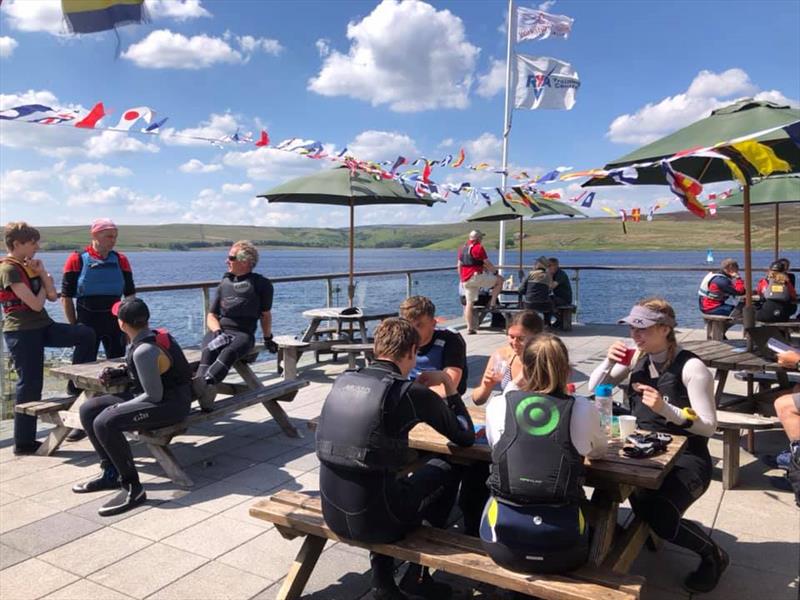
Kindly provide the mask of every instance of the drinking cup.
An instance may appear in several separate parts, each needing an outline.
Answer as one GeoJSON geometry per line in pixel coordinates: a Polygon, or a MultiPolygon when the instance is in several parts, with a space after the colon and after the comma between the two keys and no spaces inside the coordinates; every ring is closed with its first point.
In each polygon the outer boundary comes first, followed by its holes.
{"type": "Polygon", "coordinates": [[[625,365],[630,365],[637,350],[637,346],[633,340],[626,340],[626,349],[624,358],[620,362],[620,364],[625,365]]]}
{"type": "Polygon", "coordinates": [[[503,376],[508,366],[507,361],[498,353],[493,356],[493,364],[492,373],[496,379],[501,379],[503,376]]]}
{"type": "Polygon", "coordinates": [[[637,422],[636,417],[631,415],[619,415],[619,435],[622,440],[625,440],[631,434],[635,433],[637,422]]]}

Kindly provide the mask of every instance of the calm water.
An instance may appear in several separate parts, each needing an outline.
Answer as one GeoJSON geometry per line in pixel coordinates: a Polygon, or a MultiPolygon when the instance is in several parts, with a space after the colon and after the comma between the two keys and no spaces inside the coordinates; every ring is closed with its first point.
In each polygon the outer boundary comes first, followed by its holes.
{"type": "MultiPolygon", "coordinates": [[[[624,315],[631,304],[644,296],[659,295],[670,301],[676,309],[680,325],[697,327],[703,324],[697,309],[697,287],[703,273],[689,271],[663,273],[643,271],[607,272],[580,271],[579,319],[584,322],[612,322],[624,315]]],[[[454,316],[462,313],[457,294],[454,251],[423,251],[404,249],[364,249],[356,251],[356,271],[368,271],[453,265],[453,271],[414,275],[414,292],[432,297],[439,315],[454,316]]],[[[216,280],[224,272],[227,250],[191,252],[127,252],[133,268],[135,281],[138,285],[216,280]]],[[[199,290],[140,294],[150,305],[154,325],[168,327],[184,345],[197,344],[202,335],[202,298],[199,290]]],[[[347,271],[347,252],[343,249],[300,249],[284,250],[264,249],[257,270],[267,276],[338,273],[347,271]]],[[[301,314],[304,310],[325,306],[325,281],[276,283],[273,313],[273,328],[276,335],[301,333],[306,321],[301,314]]],[[[576,265],[614,265],[703,267],[707,253],[698,251],[677,252],[611,251],[565,251],[557,253],[563,266],[576,265]]],[[[359,306],[369,309],[396,308],[405,296],[406,286],[405,275],[388,277],[369,277],[357,281],[356,299],[359,306]]],[[[41,257],[60,284],[60,272],[67,253],[41,253],[41,257]]],[[[756,252],[753,266],[760,267],[770,263],[771,252],[756,252]]],[[[552,255],[552,250],[532,250],[525,252],[524,263],[530,265],[534,258],[543,254],[552,255]]],[[[337,305],[346,305],[346,279],[337,280],[339,288],[337,305]]],[[[59,304],[49,303],[48,310],[58,320],[64,320],[59,304]]],[[[715,253],[716,263],[727,255],[736,258],[743,265],[742,253],[715,253]]],[[[785,253],[794,265],[800,265],[800,252],[785,253]]],[[[518,256],[512,249],[507,262],[515,264],[518,256]]],[[[496,252],[490,252],[490,257],[496,260],[496,252]]]]}

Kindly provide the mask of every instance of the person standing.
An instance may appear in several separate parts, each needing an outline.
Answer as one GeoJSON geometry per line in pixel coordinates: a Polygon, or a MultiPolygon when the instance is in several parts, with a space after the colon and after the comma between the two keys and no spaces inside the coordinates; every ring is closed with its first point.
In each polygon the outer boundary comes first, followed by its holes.
{"type": "Polygon", "coordinates": [[[476,326],[474,312],[474,306],[479,296],[481,288],[491,288],[489,307],[495,306],[499,294],[502,288],[503,278],[499,276],[496,268],[491,262],[481,242],[484,235],[480,230],[472,230],[469,234],[468,242],[461,248],[458,256],[457,267],[460,279],[464,289],[465,303],[464,316],[467,327],[467,334],[471,335],[476,333],[476,326]]]}
{"type": "Polygon", "coordinates": [[[223,381],[235,362],[249,353],[254,346],[257,324],[261,325],[264,348],[271,353],[276,353],[278,349],[272,333],[272,316],[273,286],[269,279],[253,271],[259,260],[258,249],[248,240],[240,240],[233,244],[226,259],[228,269],[220,283],[206,319],[208,331],[203,340],[201,359],[193,381],[194,394],[198,398],[202,411],[212,410],[216,392],[216,385],[223,381]]]}
{"type": "MultiPolygon", "coordinates": [[[[73,353],[73,365],[96,361],[101,342],[107,359],[123,357],[125,353],[125,340],[117,320],[111,313],[111,307],[122,297],[131,297],[136,293],[130,263],[125,255],[114,250],[118,235],[118,228],[110,218],[100,218],[93,222],[90,229],[91,242],[82,252],[76,251],[69,255],[64,265],[61,292],[61,301],[67,321],[71,324],[81,323],[95,331],[96,341],[94,347],[73,353]]],[[[67,437],[67,441],[76,441],[86,436],[85,432],[75,428],[67,437]]],[[[70,386],[71,393],[77,391],[70,386]]]]}
{"type": "MultiPolygon", "coordinates": [[[[47,300],[56,301],[57,295],[52,277],[40,260],[34,257],[39,248],[40,232],[24,222],[10,222],[5,226],[4,237],[8,255],[0,260],[0,301],[3,311],[3,334],[18,377],[15,400],[16,404],[41,400],[43,384],[44,358],[44,347],[76,347],[75,353],[87,353],[95,344],[95,333],[87,326],[56,323],[50,318],[44,307],[47,300]]],[[[36,417],[19,413],[14,413],[14,454],[34,454],[41,444],[36,439],[36,417]]]]}
{"type": "MultiPolygon", "coordinates": [[[[565,306],[570,306],[573,302],[573,295],[571,287],[570,279],[566,272],[560,269],[559,259],[555,257],[548,258],[548,270],[553,280],[555,286],[551,292],[551,298],[556,309],[565,306]]],[[[561,322],[558,311],[556,314],[556,319],[552,327],[563,329],[565,325],[561,322]]]]}

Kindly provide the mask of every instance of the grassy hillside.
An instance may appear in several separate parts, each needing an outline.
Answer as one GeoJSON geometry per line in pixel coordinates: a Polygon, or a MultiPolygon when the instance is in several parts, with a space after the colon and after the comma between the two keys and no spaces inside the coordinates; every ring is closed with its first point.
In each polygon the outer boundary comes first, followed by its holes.
{"type": "MultiPolygon", "coordinates": [[[[529,220],[524,223],[525,246],[567,249],[703,249],[709,247],[720,250],[741,248],[743,242],[742,209],[729,209],[705,221],[685,212],[657,216],[653,222],[627,223],[628,234],[623,236],[621,223],[616,219],[529,220]]],[[[261,245],[296,247],[345,247],[347,243],[347,229],[319,228],[288,228],[216,225],[173,224],[153,226],[123,226],[120,231],[119,248],[124,249],[172,249],[183,250],[225,246],[237,239],[249,239],[261,245]]],[[[467,232],[475,226],[466,222],[436,225],[397,225],[356,227],[356,246],[364,248],[407,247],[433,249],[453,249],[462,244],[467,232]]],[[[53,250],[78,248],[88,239],[88,226],[42,227],[43,249],[53,250]]],[[[774,208],[760,207],[752,212],[752,237],[755,250],[773,248],[774,230],[774,208]]],[[[781,248],[800,249],[800,212],[794,204],[781,210],[781,248]]],[[[487,233],[487,246],[497,246],[498,227],[496,223],[476,224],[487,233]]],[[[508,245],[514,247],[518,233],[518,222],[509,222],[507,227],[508,245]]]]}

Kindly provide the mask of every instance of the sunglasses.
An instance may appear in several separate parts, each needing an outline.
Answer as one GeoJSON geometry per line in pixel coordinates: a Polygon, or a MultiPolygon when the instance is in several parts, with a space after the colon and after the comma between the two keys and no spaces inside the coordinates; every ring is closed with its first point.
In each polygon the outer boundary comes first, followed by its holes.
{"type": "Polygon", "coordinates": [[[228,257],[227,255],[227,260],[231,262],[235,262],[239,261],[239,258],[235,255],[229,255],[228,257]]]}

